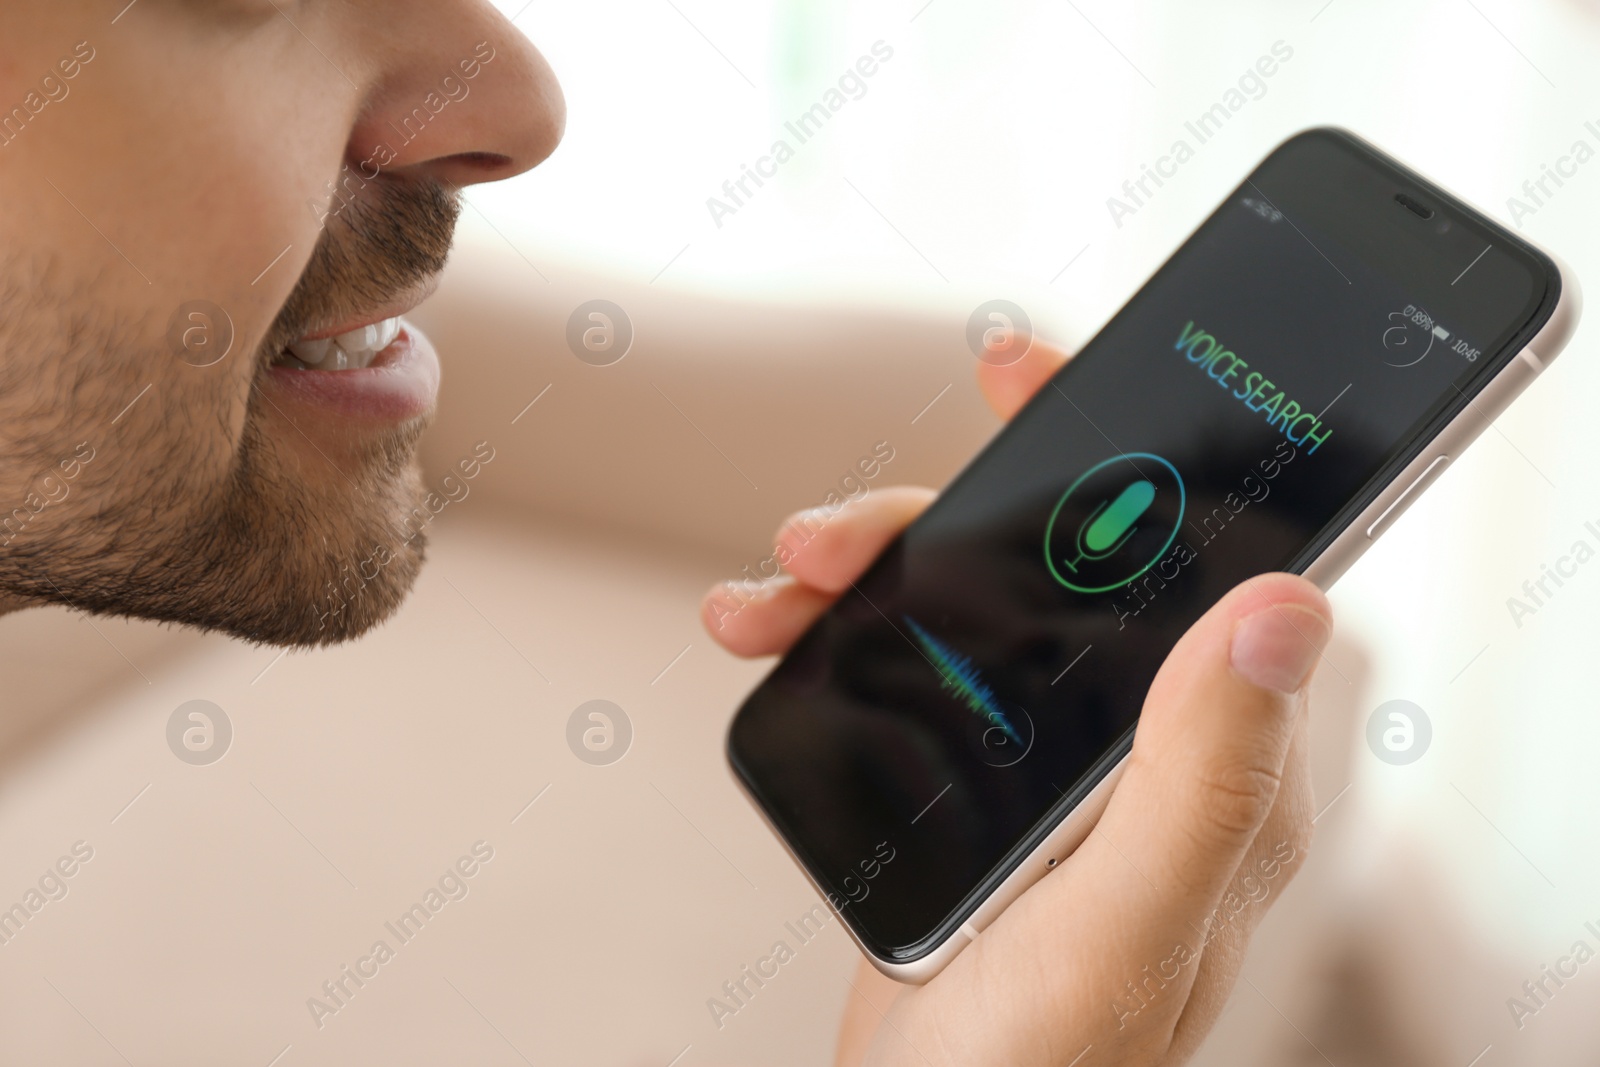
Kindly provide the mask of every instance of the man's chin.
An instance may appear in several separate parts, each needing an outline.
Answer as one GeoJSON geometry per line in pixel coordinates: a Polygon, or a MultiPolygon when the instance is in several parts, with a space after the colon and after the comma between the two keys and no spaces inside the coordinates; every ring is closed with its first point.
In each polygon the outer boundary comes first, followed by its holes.
{"type": "Polygon", "coordinates": [[[211,627],[250,641],[293,647],[326,646],[360,637],[393,615],[411,592],[425,560],[428,511],[421,505],[425,496],[414,460],[401,457],[413,451],[414,437],[404,443],[394,442],[384,469],[358,478],[359,493],[342,480],[322,483],[319,499],[274,500],[272,520],[230,523],[236,533],[231,584],[239,591],[237,597],[212,596],[216,611],[211,627]],[[250,541],[237,543],[241,534],[250,541]]]}
{"type": "Polygon", "coordinates": [[[33,588],[30,595],[0,595],[0,614],[28,607],[59,604],[98,615],[143,619],[218,632],[249,642],[277,647],[306,648],[334,645],[360,637],[395,614],[418,578],[425,555],[424,537],[419,536],[396,552],[390,551],[382,567],[372,553],[365,556],[367,576],[354,569],[330,573],[319,589],[302,575],[258,575],[174,583],[163,581],[154,587],[134,588],[121,578],[85,573],[82,569],[56,570],[46,589],[33,588]]]}
{"type": "Polygon", "coordinates": [[[268,620],[253,632],[235,635],[268,644],[301,647],[332,645],[360,637],[392,616],[408,596],[420,572],[425,556],[425,535],[421,535],[396,549],[378,544],[325,584],[310,603],[302,602],[299,609],[268,620]]]}
{"type": "Polygon", "coordinates": [[[248,434],[242,480],[220,525],[226,528],[237,598],[214,597],[218,611],[213,627],[250,641],[293,647],[327,646],[362,636],[394,614],[414,586],[425,558],[427,526],[431,521],[416,455],[418,442],[429,419],[419,416],[380,434],[368,435],[363,448],[343,461],[334,477],[329,459],[320,452],[314,460],[300,453],[303,437],[266,422],[259,430],[283,432],[282,437],[268,437],[266,432],[248,434]]]}
{"type": "MultiPolygon", "coordinates": [[[[426,527],[432,522],[415,457],[420,423],[390,437],[357,469],[335,476],[325,468],[304,469],[253,424],[247,427],[238,465],[223,491],[198,495],[181,485],[110,503],[94,513],[65,515],[0,558],[0,592],[27,604],[58,603],[97,614],[148,619],[221,632],[250,642],[287,647],[327,646],[359,637],[393,615],[415,584],[425,557],[426,527]],[[198,497],[204,502],[184,509],[177,504],[198,497]]],[[[73,497],[87,505],[96,493],[73,497]]]]}

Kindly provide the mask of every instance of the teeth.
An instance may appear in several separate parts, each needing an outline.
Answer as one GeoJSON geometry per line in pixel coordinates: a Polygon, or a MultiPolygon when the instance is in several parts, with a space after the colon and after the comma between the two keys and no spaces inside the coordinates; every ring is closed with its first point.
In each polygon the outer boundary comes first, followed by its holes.
{"type": "Polygon", "coordinates": [[[338,345],[348,353],[353,353],[364,350],[375,348],[379,333],[378,327],[374,325],[369,325],[339,335],[334,339],[338,345]]]}
{"type": "Polygon", "coordinates": [[[393,318],[382,321],[378,326],[379,334],[377,347],[380,351],[386,348],[396,340],[400,331],[400,322],[398,318],[393,318]]]}
{"type": "Polygon", "coordinates": [[[303,362],[309,365],[317,365],[322,363],[333,343],[329,338],[315,341],[297,341],[288,346],[290,351],[303,362]]]}
{"type": "Polygon", "coordinates": [[[329,338],[313,341],[298,341],[291,344],[279,363],[290,366],[305,366],[311,369],[333,371],[369,367],[379,353],[394,343],[402,328],[399,317],[388,319],[329,338]]]}

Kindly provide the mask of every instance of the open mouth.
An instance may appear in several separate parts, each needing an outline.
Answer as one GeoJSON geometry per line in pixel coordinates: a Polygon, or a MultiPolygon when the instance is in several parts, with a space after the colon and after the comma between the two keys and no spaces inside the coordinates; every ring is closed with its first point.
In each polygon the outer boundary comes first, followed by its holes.
{"type": "Polygon", "coordinates": [[[393,345],[402,332],[402,323],[399,315],[332,336],[291,342],[273,361],[271,365],[305,370],[340,371],[370,367],[381,353],[393,345]]]}
{"type": "Polygon", "coordinates": [[[262,383],[277,412],[293,419],[303,432],[317,437],[324,452],[350,444],[357,422],[392,424],[430,414],[436,401],[440,375],[438,356],[425,336],[414,326],[397,316],[341,332],[292,342],[266,368],[262,383]],[[343,446],[321,438],[326,437],[343,441],[343,446]],[[328,415],[343,416],[330,421],[328,415]]]}
{"type": "Polygon", "coordinates": [[[438,356],[425,336],[404,317],[431,295],[439,282],[436,274],[379,306],[311,328],[306,334],[284,346],[263,369],[262,387],[278,412],[296,422],[303,432],[319,437],[318,447],[327,452],[334,438],[350,443],[355,424],[392,423],[429,415],[436,401],[440,377],[438,356]],[[299,418],[324,419],[332,413],[346,418],[329,422],[301,422],[299,418]]]}

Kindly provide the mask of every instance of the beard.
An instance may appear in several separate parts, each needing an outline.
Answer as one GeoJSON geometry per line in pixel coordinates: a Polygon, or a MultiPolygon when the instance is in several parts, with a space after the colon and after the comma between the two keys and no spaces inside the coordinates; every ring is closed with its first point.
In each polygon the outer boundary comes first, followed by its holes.
{"type": "MultiPolygon", "coordinates": [[[[58,309],[55,336],[73,341],[70,351],[54,354],[55,372],[25,384],[0,374],[0,414],[26,406],[50,432],[33,432],[12,459],[36,472],[29,486],[54,485],[49,504],[0,534],[0,591],[17,601],[58,603],[95,613],[193,625],[265,644],[301,647],[331,644],[362,634],[392,614],[410,591],[426,555],[426,534],[407,521],[425,498],[415,456],[425,417],[364,434],[335,464],[325,456],[308,458],[296,428],[259,390],[268,366],[287,344],[314,328],[386,304],[443,269],[460,209],[455,194],[434,183],[374,183],[328,221],[302,277],[254,354],[242,423],[230,413],[239,405],[238,367],[230,380],[201,380],[157,344],[128,356],[125,338],[79,302],[70,313],[71,331],[59,329],[69,314],[58,309]],[[118,426],[117,408],[152,376],[151,366],[168,375],[144,400],[160,413],[118,426]],[[80,438],[89,446],[88,461],[73,448],[80,438]],[[78,457],[70,479],[64,455],[78,457]]],[[[0,350],[10,354],[18,334],[0,332],[0,350]]],[[[63,309],[34,288],[27,299],[63,309]]]]}

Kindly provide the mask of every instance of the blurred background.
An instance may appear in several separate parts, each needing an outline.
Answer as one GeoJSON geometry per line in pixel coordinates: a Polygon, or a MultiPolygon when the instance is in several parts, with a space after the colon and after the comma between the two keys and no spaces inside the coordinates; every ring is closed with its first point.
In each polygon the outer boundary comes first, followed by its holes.
{"type": "MultiPolygon", "coordinates": [[[[721,755],[727,717],[768,665],[734,661],[701,632],[696,602],[708,585],[768,556],[771,532],[789,511],[819,502],[879,440],[896,450],[879,481],[943,484],[992,434],[964,334],[974,307],[996,297],[1020,304],[1040,334],[1070,346],[1089,337],[1264,154],[1295,130],[1347,125],[1509,223],[1511,198],[1581,140],[1600,150],[1600,10],[1576,0],[1301,0],[1274,3],[961,0],[507,0],[501,6],[549,57],[568,94],[569,133],[553,159],[522,179],[472,190],[446,285],[418,315],[446,363],[441,416],[426,445],[430,486],[486,441],[493,458],[435,520],[430,566],[395,620],[349,648],[290,655],[190,632],[36,610],[0,619],[0,669],[12,702],[0,719],[0,906],[18,898],[79,841],[93,854],[0,957],[0,1064],[421,1064],[810,1065],[828,1063],[857,953],[835,923],[720,1026],[705,1005],[816,899],[731,782],[721,755]],[[1151,200],[1117,224],[1106,204],[1280,41],[1293,55],[1151,200]],[[452,901],[331,1016],[307,1007],[476,842],[494,850],[452,901]],[[755,162],[875,44],[883,61],[826,126],[729,213],[706,205],[755,162]],[[622,308],[632,336],[624,359],[599,367],[568,348],[568,318],[592,299],[622,308]],[[207,765],[177,759],[167,737],[174,709],[198,699],[226,715],[207,765]],[[614,762],[581,760],[568,723],[591,700],[613,704],[614,762]]],[[[1600,962],[1532,1001],[1522,989],[1581,941],[1600,951],[1600,774],[1600,565],[1578,569],[1536,613],[1515,619],[1506,602],[1579,540],[1600,545],[1596,347],[1586,331],[1332,592],[1341,630],[1315,691],[1317,849],[1263,925],[1230,1005],[1197,1062],[1208,1065],[1588,1064],[1600,1032],[1600,962]],[[1404,766],[1381,761],[1365,741],[1369,715],[1396,698],[1414,702],[1432,725],[1428,749],[1404,766]]],[[[1517,221],[1592,283],[1600,274],[1599,162],[1517,221]]]]}

